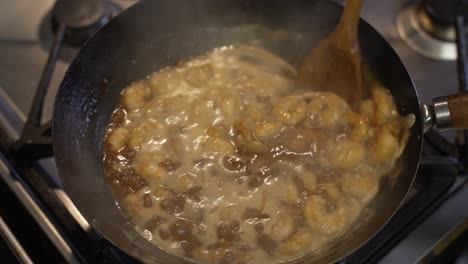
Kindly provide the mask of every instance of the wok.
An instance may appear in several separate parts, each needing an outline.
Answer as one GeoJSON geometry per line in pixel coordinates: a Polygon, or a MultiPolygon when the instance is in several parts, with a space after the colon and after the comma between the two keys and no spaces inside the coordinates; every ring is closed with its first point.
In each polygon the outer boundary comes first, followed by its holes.
{"type": "MultiPolygon", "coordinates": [[[[186,260],[169,255],[151,244],[135,231],[119,208],[103,175],[102,152],[102,141],[109,118],[119,99],[121,90],[132,81],[144,78],[153,71],[175,64],[181,60],[204,53],[220,46],[236,44],[245,44],[263,47],[285,59],[293,65],[298,65],[308,50],[335,27],[343,8],[334,2],[315,0],[296,0],[292,1],[270,0],[206,0],[202,1],[182,0],[146,0],[135,5],[114,19],[93,36],[81,50],[67,71],[56,97],[53,118],[53,146],[59,174],[67,192],[80,212],[101,235],[123,251],[144,262],[165,263],[188,263],[186,260]]],[[[331,249],[318,256],[309,256],[299,259],[296,263],[334,262],[352,253],[382,228],[398,208],[410,187],[418,167],[422,144],[423,120],[449,123],[452,103],[443,102],[436,105],[436,116],[430,107],[425,107],[422,116],[418,97],[411,79],[401,61],[387,42],[370,25],[360,20],[359,37],[364,59],[375,75],[391,91],[401,115],[413,113],[416,118],[408,144],[393,174],[381,183],[380,191],[356,226],[337,241],[331,249]]],[[[463,108],[467,95],[462,95],[456,107],[463,108]]],[[[463,125],[463,115],[457,115],[458,121],[452,120],[456,124],[463,125]]]]}

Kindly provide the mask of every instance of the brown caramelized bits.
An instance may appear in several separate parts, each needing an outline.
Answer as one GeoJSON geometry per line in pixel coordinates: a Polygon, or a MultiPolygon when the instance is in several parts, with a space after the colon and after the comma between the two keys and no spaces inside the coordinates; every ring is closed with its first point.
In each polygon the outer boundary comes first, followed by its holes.
{"type": "Polygon", "coordinates": [[[242,220],[247,221],[247,220],[256,219],[267,219],[269,218],[268,214],[265,214],[261,212],[257,209],[253,208],[246,208],[241,217],[242,217],[242,220]]]}
{"type": "Polygon", "coordinates": [[[169,172],[174,171],[179,168],[182,164],[182,163],[173,160],[169,158],[164,159],[166,160],[161,161],[158,165],[165,169],[169,172]]]}
{"type": "Polygon", "coordinates": [[[155,215],[145,224],[145,228],[148,230],[152,231],[158,228],[162,223],[166,222],[166,219],[160,216],[156,215],[155,215]]]}
{"type": "Polygon", "coordinates": [[[276,169],[270,167],[271,162],[273,161],[272,157],[268,157],[264,155],[260,155],[253,160],[251,164],[248,168],[248,171],[252,173],[249,177],[248,182],[248,186],[251,188],[255,188],[260,186],[264,183],[265,179],[274,174],[278,172],[276,169]]]}
{"type": "Polygon", "coordinates": [[[196,203],[190,203],[185,207],[184,212],[178,217],[184,218],[189,220],[196,225],[197,225],[197,229],[198,231],[202,230],[201,231],[205,230],[206,227],[200,224],[202,223],[204,219],[205,211],[204,209],[199,207],[196,203]]]}
{"type": "Polygon", "coordinates": [[[133,193],[137,191],[146,186],[147,186],[147,181],[138,175],[130,168],[125,168],[127,169],[123,169],[120,171],[112,171],[108,174],[113,180],[118,182],[119,184],[120,190],[125,194],[133,193]]]}
{"type": "Polygon", "coordinates": [[[162,209],[168,212],[175,213],[181,213],[184,209],[185,204],[186,200],[183,196],[178,195],[176,196],[170,196],[165,198],[161,201],[161,205],[160,205],[162,209]]]}
{"type": "Polygon", "coordinates": [[[219,239],[223,239],[227,241],[236,241],[240,239],[239,233],[240,229],[240,225],[238,221],[233,221],[231,222],[223,222],[219,224],[218,225],[217,230],[217,234],[219,239]]]}
{"type": "Polygon", "coordinates": [[[257,242],[260,248],[266,252],[271,255],[275,250],[278,245],[278,244],[267,235],[263,234],[259,234],[257,238],[257,242]]]}
{"type": "Polygon", "coordinates": [[[251,188],[255,188],[261,186],[263,183],[265,178],[264,175],[259,174],[255,174],[250,176],[248,182],[248,186],[251,188]]]}
{"type": "Polygon", "coordinates": [[[194,186],[185,192],[186,197],[197,202],[199,202],[201,200],[200,197],[200,192],[202,189],[202,187],[198,186],[194,186]]]}
{"type": "Polygon", "coordinates": [[[174,241],[180,241],[189,239],[192,235],[193,225],[190,221],[187,220],[182,218],[179,218],[173,222],[170,226],[169,231],[174,241]]]}
{"type": "Polygon", "coordinates": [[[261,234],[261,232],[262,234],[264,230],[264,226],[263,223],[256,223],[254,226],[254,228],[256,232],[261,234]]]}
{"type": "Polygon", "coordinates": [[[271,155],[264,154],[262,155],[258,155],[254,157],[249,165],[248,164],[247,170],[248,172],[253,173],[257,173],[264,170],[269,168],[271,163],[273,162],[273,157],[272,159],[271,155]]]}
{"type": "Polygon", "coordinates": [[[169,237],[169,232],[167,230],[163,229],[159,229],[158,234],[162,240],[167,240],[169,237]]]}
{"type": "Polygon", "coordinates": [[[223,255],[223,256],[220,261],[219,264],[230,264],[235,263],[236,259],[237,259],[235,254],[234,253],[230,251],[226,251],[223,255]]]}
{"type": "Polygon", "coordinates": [[[119,106],[119,107],[115,109],[111,116],[110,121],[108,128],[113,128],[118,127],[122,125],[126,118],[126,110],[121,107],[123,106],[119,106]]]}
{"type": "Polygon", "coordinates": [[[350,109],[346,102],[332,93],[295,89],[294,68],[268,52],[251,47],[225,47],[207,55],[150,75],[149,79],[132,83],[122,93],[122,104],[112,115],[104,141],[104,170],[108,180],[113,184],[119,196],[124,197],[123,205],[139,228],[151,231],[154,238],[151,242],[172,254],[192,257],[198,263],[227,264],[280,263],[328,247],[340,232],[332,234],[329,230],[342,230],[351,227],[357,216],[375,194],[367,190],[378,190],[379,180],[391,167],[403,150],[411,124],[403,125],[390,95],[379,87],[371,87],[373,97],[363,101],[357,112],[350,109]],[[374,153],[381,154],[381,159],[373,159],[374,153]]]}
{"type": "MultiPolygon", "coordinates": [[[[204,210],[200,209],[199,209],[197,210],[196,210],[194,214],[194,218],[193,220],[195,224],[199,225],[203,222],[204,218],[204,210]]],[[[201,230],[205,229],[203,228],[199,229],[201,230]]]]}
{"type": "Polygon", "coordinates": [[[144,193],[146,194],[143,194],[142,199],[142,205],[147,208],[149,208],[153,207],[152,195],[148,193],[144,193]]]}
{"type": "Polygon", "coordinates": [[[191,256],[192,252],[201,245],[200,241],[194,236],[191,235],[179,243],[182,248],[184,249],[185,253],[189,256],[191,256]]]}
{"type": "Polygon", "coordinates": [[[134,159],[135,155],[135,153],[133,149],[127,146],[125,146],[121,151],[120,149],[118,156],[122,157],[126,162],[130,162],[134,159]]]}
{"type": "Polygon", "coordinates": [[[229,156],[225,156],[222,161],[222,163],[225,169],[229,171],[235,172],[239,172],[244,170],[245,167],[245,163],[240,159],[235,157],[229,156]]]}

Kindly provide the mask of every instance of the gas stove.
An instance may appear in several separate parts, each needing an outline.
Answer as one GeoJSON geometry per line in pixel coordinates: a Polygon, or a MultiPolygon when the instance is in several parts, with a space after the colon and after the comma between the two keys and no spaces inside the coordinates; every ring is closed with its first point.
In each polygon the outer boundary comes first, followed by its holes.
{"type": "MultiPolygon", "coordinates": [[[[135,261],[101,237],[81,215],[63,189],[55,167],[49,142],[42,134],[50,133],[47,124],[51,119],[54,96],[69,64],[78,51],[78,47],[97,29],[118,13],[137,2],[133,0],[81,0],[82,5],[75,6],[77,1],[69,0],[54,1],[50,0],[35,1],[18,0],[0,2],[0,202],[0,255],[6,260],[27,263],[37,262],[54,263],[61,262],[82,263],[131,263],[135,261]],[[39,87],[46,96],[42,110],[42,115],[28,114],[34,102],[41,99],[35,94],[39,87]],[[23,140],[20,144],[29,146],[20,152],[15,150],[21,135],[23,140]],[[39,160],[31,159],[31,153],[36,153],[39,160]],[[60,26],[63,22],[69,25],[66,29],[60,26]],[[39,142],[32,146],[30,141],[39,142]],[[39,137],[33,131],[42,133],[39,137]]],[[[460,133],[441,133],[431,130],[426,134],[422,161],[415,182],[402,207],[384,228],[358,251],[344,259],[339,263],[434,263],[438,261],[454,259],[468,240],[468,213],[464,205],[468,199],[468,187],[464,162],[463,138],[460,133]]],[[[457,49],[455,42],[457,35],[451,15],[459,9],[440,5],[441,1],[399,1],[376,0],[364,2],[362,16],[386,38],[403,61],[414,82],[422,103],[430,103],[434,97],[455,93],[467,83],[460,82],[456,58],[459,53],[467,50],[466,42],[463,49],[457,49]]],[[[467,5],[466,1],[459,1],[461,5],[467,5]]]]}

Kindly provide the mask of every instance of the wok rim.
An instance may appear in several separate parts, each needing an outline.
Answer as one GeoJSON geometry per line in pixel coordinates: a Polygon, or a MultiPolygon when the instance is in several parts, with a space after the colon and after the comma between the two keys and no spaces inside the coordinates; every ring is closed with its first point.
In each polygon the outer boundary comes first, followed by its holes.
{"type": "MultiPolygon", "coordinates": [[[[137,247],[137,252],[126,247],[120,246],[118,242],[108,237],[110,236],[102,231],[98,224],[83,213],[86,210],[82,204],[74,201],[79,200],[72,195],[70,190],[74,188],[68,181],[64,181],[62,176],[65,172],[63,166],[57,158],[61,153],[62,148],[55,135],[60,132],[60,125],[57,124],[57,116],[62,115],[57,109],[61,109],[60,100],[57,100],[67,85],[66,82],[71,69],[82,52],[95,37],[98,34],[104,29],[112,26],[114,21],[124,14],[132,10],[136,10],[149,0],[138,2],[117,16],[113,18],[99,30],[81,47],[79,52],[68,68],[63,78],[56,96],[54,102],[52,124],[52,145],[54,152],[54,159],[57,165],[57,171],[65,191],[70,198],[74,205],[90,225],[95,233],[126,254],[140,261],[144,261],[153,260],[154,258],[148,255],[144,249],[137,247]]],[[[390,215],[371,236],[369,236],[360,243],[352,246],[346,255],[330,259],[330,262],[335,262],[346,258],[354,253],[373,238],[383,229],[399,210],[413,185],[419,168],[422,152],[423,124],[421,118],[421,111],[418,111],[416,120],[421,120],[412,126],[418,126],[416,138],[418,142],[418,149],[410,150],[417,153],[417,162],[411,169],[415,170],[403,197],[390,215]]],[[[419,107],[421,104],[420,99],[411,76],[400,58],[388,41],[371,25],[364,19],[364,18],[360,17],[360,24],[364,24],[375,32],[379,36],[383,39],[393,52],[391,56],[395,56],[406,75],[411,84],[411,87],[415,94],[419,107]]],[[[191,260],[177,256],[163,250],[168,254],[192,263],[196,263],[191,260]]],[[[323,256],[320,258],[311,260],[313,263],[328,256],[323,256]]],[[[329,2],[342,8],[342,5],[333,1],[329,2]]],[[[304,263],[309,263],[306,258],[304,263]]]]}

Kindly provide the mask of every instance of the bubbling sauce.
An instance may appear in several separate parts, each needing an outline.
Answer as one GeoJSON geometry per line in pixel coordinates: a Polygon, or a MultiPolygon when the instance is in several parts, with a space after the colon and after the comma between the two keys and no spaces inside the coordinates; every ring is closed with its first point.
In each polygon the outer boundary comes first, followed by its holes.
{"type": "Polygon", "coordinates": [[[393,166],[405,147],[414,117],[400,117],[390,94],[380,86],[374,85],[368,99],[363,100],[358,109],[353,111],[343,99],[329,92],[314,92],[294,89],[295,69],[283,60],[264,50],[252,47],[241,46],[220,48],[174,67],[164,69],[154,73],[146,79],[132,83],[122,91],[121,106],[115,109],[105,137],[104,152],[105,173],[119,199],[121,207],[133,218],[137,229],[152,243],[172,254],[193,259],[202,263],[276,263],[319,252],[351,227],[363,210],[378,192],[380,180],[393,166]]]}

